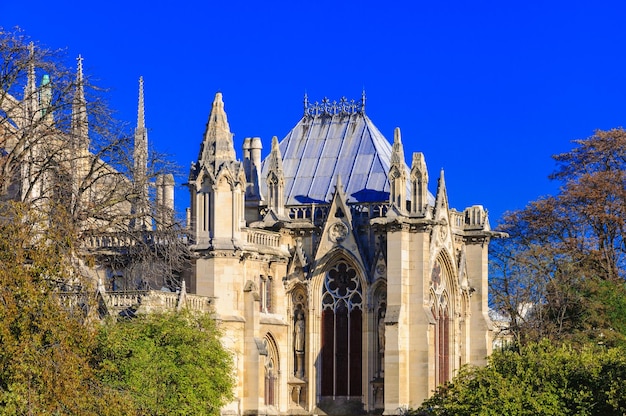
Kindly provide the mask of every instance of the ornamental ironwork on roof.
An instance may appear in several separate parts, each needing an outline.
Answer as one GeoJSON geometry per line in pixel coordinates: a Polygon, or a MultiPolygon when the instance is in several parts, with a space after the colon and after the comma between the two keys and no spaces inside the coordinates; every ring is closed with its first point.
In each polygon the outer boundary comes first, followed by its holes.
{"type": "MultiPolygon", "coordinates": [[[[285,205],[295,205],[317,203],[328,203],[332,198],[337,182],[337,178],[341,178],[348,202],[386,202],[389,198],[388,174],[390,167],[392,148],[390,143],[376,127],[364,112],[365,94],[360,101],[343,99],[331,102],[326,98],[319,103],[309,104],[305,95],[305,115],[278,145],[283,158],[283,168],[285,183],[285,205]]],[[[268,158],[263,162],[261,186],[263,194],[267,195],[268,158]]],[[[411,195],[409,186],[407,182],[407,195],[411,195]]],[[[409,177],[409,169],[405,163],[405,168],[409,177]]]]}
{"type": "Polygon", "coordinates": [[[357,101],[353,99],[349,100],[344,96],[338,101],[335,100],[331,102],[326,96],[319,102],[309,103],[307,95],[305,93],[304,102],[304,116],[314,116],[325,115],[329,116],[336,115],[348,115],[360,113],[364,113],[365,109],[365,91],[363,91],[361,100],[357,101]]]}

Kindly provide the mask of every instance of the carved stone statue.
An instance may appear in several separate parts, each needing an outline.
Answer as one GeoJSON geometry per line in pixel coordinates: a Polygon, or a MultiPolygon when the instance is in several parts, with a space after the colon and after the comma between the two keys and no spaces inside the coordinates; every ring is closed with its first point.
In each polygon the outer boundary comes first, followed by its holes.
{"type": "Polygon", "coordinates": [[[379,351],[380,353],[384,353],[385,347],[385,310],[381,310],[378,322],[378,333],[379,351]]]}
{"type": "Polygon", "coordinates": [[[295,351],[298,353],[304,352],[305,348],[305,326],[304,315],[302,312],[298,312],[296,317],[296,321],[294,327],[294,336],[295,340],[294,347],[295,351]]]}
{"type": "Polygon", "coordinates": [[[296,311],[296,320],[294,326],[294,341],[295,363],[295,369],[294,375],[299,378],[304,378],[304,363],[305,341],[305,326],[304,313],[301,311],[296,311]]]}

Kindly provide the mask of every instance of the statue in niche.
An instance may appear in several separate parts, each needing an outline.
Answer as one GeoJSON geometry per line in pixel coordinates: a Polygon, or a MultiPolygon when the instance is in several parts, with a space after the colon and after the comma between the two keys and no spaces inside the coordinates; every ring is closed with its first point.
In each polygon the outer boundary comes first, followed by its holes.
{"type": "Polygon", "coordinates": [[[299,378],[304,378],[304,362],[305,340],[305,326],[304,313],[299,310],[296,313],[296,320],[294,324],[294,341],[295,363],[295,370],[294,375],[299,378]]]}
{"type": "Polygon", "coordinates": [[[385,347],[385,310],[381,309],[379,314],[378,325],[378,335],[379,351],[380,353],[384,353],[385,347]]]}
{"type": "Polygon", "coordinates": [[[305,329],[304,312],[296,312],[296,321],[294,327],[295,346],[294,348],[297,353],[304,352],[305,346],[305,329]]]}

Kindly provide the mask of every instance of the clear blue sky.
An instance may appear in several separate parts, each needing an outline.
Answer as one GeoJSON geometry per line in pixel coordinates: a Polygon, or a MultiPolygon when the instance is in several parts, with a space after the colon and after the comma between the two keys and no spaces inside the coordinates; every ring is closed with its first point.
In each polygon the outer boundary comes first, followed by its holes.
{"type": "MultiPolygon", "coordinates": [[[[401,128],[408,163],[412,152],[424,151],[434,193],[440,169],[444,169],[451,207],[459,209],[482,203],[489,211],[494,226],[504,211],[522,208],[530,201],[557,190],[546,176],[555,168],[550,155],[571,149],[571,140],[590,136],[594,130],[622,126],[626,117],[626,5],[621,1],[352,1],[184,1],[163,3],[129,0],[83,2],[32,0],[28,2],[3,1],[0,25],[8,29],[18,25],[33,39],[51,48],[66,48],[70,65],[82,53],[86,72],[110,90],[110,103],[120,118],[135,123],[138,76],[145,78],[146,117],[151,145],[174,156],[186,172],[191,161],[196,159],[213,96],[221,90],[238,152],[245,137],[261,136],[266,156],[273,134],[282,139],[301,117],[304,91],[312,101],[345,97],[358,99],[364,87],[367,94],[367,114],[390,141],[396,126],[401,128]]],[[[188,206],[188,193],[182,188],[177,191],[177,207],[188,206]]]]}

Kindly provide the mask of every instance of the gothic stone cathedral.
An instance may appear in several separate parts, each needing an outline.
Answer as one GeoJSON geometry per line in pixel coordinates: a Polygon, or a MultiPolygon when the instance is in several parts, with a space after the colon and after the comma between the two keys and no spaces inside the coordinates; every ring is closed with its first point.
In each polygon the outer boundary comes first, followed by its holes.
{"type": "Polygon", "coordinates": [[[224,331],[223,342],[234,353],[237,379],[236,400],[222,410],[224,414],[354,414],[361,411],[397,414],[401,408],[418,406],[441,383],[450,379],[464,363],[483,364],[491,351],[491,324],[487,314],[487,251],[492,232],[483,206],[472,206],[460,212],[449,207],[443,171],[439,177],[434,197],[428,190],[429,181],[424,156],[414,152],[410,166],[406,165],[400,131],[396,128],[392,145],[378,130],[365,113],[365,97],[358,101],[309,103],[305,97],[303,117],[281,142],[274,136],[269,155],[262,161],[260,138],[246,138],[243,143],[243,161],[237,160],[221,93],[216,94],[196,163],[192,164],[188,184],[191,196],[188,219],[194,256],[188,283],[190,293],[211,297],[215,313],[224,331]]]}

